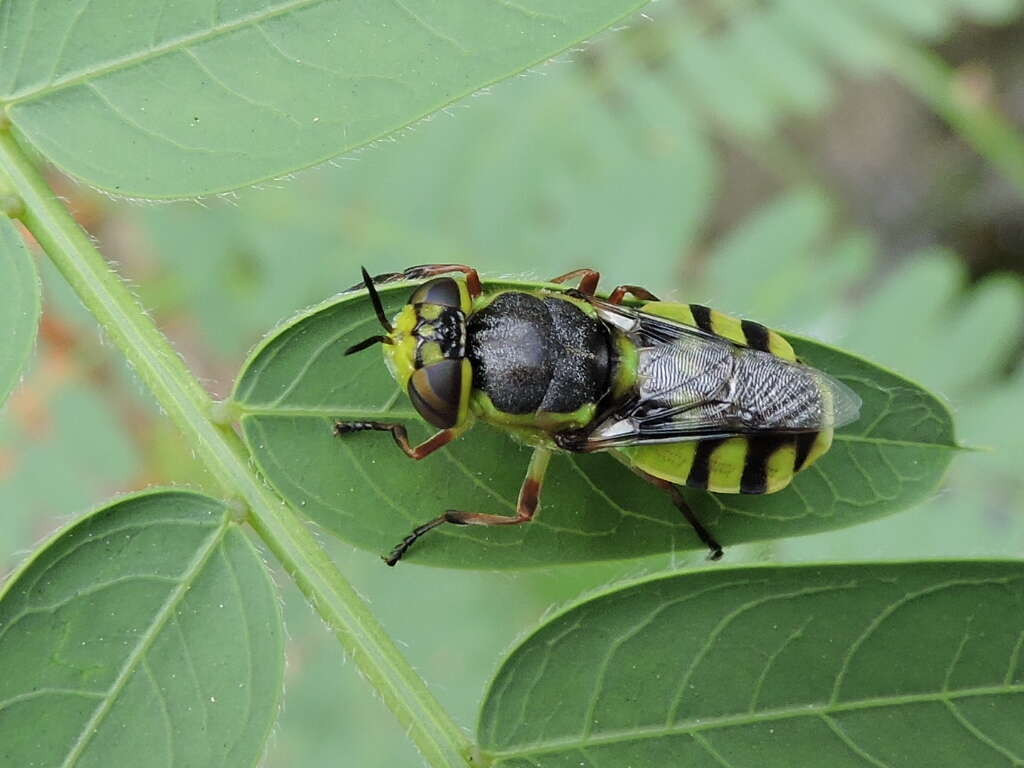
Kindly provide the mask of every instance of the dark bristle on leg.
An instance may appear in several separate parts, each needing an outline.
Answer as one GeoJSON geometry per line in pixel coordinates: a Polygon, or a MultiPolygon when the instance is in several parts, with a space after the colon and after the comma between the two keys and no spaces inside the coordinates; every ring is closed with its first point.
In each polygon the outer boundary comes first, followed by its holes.
{"type": "Polygon", "coordinates": [[[397,445],[406,455],[415,460],[420,460],[458,437],[461,431],[454,429],[442,430],[417,446],[412,446],[409,441],[406,428],[402,424],[371,421],[335,421],[333,428],[334,434],[339,437],[349,434],[362,431],[379,431],[390,432],[397,445]]]}
{"type": "Polygon", "coordinates": [[[392,550],[387,556],[383,556],[382,558],[388,566],[392,567],[401,559],[416,540],[432,529],[448,521],[447,515],[443,515],[417,527],[398,544],[392,550]]]}
{"type": "Polygon", "coordinates": [[[709,549],[708,560],[717,561],[723,557],[723,549],[717,541],[703,526],[685,500],[678,487],[670,482],[633,467],[635,473],[652,484],[666,491],[670,496],[674,505],[679,509],[698,537],[709,549]]]}

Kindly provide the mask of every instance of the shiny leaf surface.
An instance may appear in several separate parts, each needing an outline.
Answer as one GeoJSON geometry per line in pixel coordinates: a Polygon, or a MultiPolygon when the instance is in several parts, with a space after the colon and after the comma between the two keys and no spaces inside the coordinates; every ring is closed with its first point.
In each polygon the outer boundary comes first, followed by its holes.
{"type": "Polygon", "coordinates": [[[45,4],[32,0],[10,0],[0,21],[0,104],[19,131],[42,154],[75,177],[119,195],[158,198],[204,195],[262,181],[320,162],[406,126],[458,98],[543,61],[603,29],[646,3],[641,0],[541,0],[483,3],[466,0],[397,0],[385,4],[338,0],[250,0],[231,4],[205,0],[184,4],[142,0],[45,4]]]}
{"type": "Polygon", "coordinates": [[[1024,710],[1024,565],[1012,562],[938,562],[913,564],[744,568],[709,571],[664,577],[602,593],[550,620],[515,649],[500,669],[485,698],[478,730],[480,747],[494,759],[493,768],[644,768],[670,765],[697,768],[786,768],[797,766],[936,768],[994,768],[1024,762],[1024,743],[1019,726],[1024,710]]]}
{"type": "Polygon", "coordinates": [[[0,676],[0,765],[140,766],[255,766],[262,754],[279,706],[283,682],[283,627],[276,593],[260,557],[221,503],[196,493],[157,491],[126,497],[87,516],[60,532],[11,578],[0,595],[0,655],[4,660],[4,674],[0,676]]]}

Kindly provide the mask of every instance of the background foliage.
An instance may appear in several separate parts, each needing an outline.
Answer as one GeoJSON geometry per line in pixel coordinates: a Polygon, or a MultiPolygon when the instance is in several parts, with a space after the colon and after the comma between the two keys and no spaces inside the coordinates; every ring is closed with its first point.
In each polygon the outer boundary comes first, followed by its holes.
{"type": "MultiPolygon", "coordinates": [[[[857,350],[944,394],[955,408],[961,440],[986,450],[958,457],[943,493],[909,513],[835,533],[729,549],[729,562],[1019,555],[1024,547],[1024,482],[1018,468],[1024,445],[1016,416],[1024,407],[1024,367],[1020,366],[1024,295],[1019,277],[1024,170],[1022,138],[1007,126],[1024,124],[1020,5],[1012,0],[881,2],[854,0],[808,6],[797,0],[679,3],[662,0],[620,33],[454,107],[400,136],[279,185],[270,182],[225,199],[148,208],[111,202],[55,178],[81,221],[135,282],[138,293],[207,384],[224,396],[248,348],[277,320],[355,281],[360,263],[375,273],[428,261],[466,261],[491,274],[549,276],[583,264],[600,268],[610,283],[634,282],[857,350]]],[[[175,435],[44,263],[46,311],[34,366],[0,418],[0,551],[6,569],[65,516],[117,492],[175,479],[201,489],[210,482],[175,435]]],[[[409,641],[408,655],[467,728],[500,652],[552,604],[618,577],[691,565],[691,559],[668,555],[621,564],[515,573],[458,573],[411,567],[384,569],[375,556],[327,540],[393,635],[409,641]]],[[[288,699],[267,765],[322,765],[344,752],[355,765],[419,765],[415,752],[383,709],[371,703],[351,667],[338,666],[336,645],[297,595],[288,590],[288,699]]],[[[408,470],[430,475],[431,461],[408,470]]]]}

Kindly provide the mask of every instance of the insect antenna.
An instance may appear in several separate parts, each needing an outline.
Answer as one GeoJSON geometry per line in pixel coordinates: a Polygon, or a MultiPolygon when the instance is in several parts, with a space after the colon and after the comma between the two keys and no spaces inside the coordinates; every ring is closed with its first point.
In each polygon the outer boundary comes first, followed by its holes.
{"type": "Polygon", "coordinates": [[[370,298],[377,316],[381,324],[388,333],[393,333],[393,328],[384,311],[381,300],[377,292],[372,280],[365,267],[361,267],[364,283],[369,293],[370,298]]]}
{"type": "MultiPolygon", "coordinates": [[[[388,333],[393,333],[393,328],[384,311],[381,300],[374,285],[373,280],[364,267],[362,267],[363,284],[367,289],[378,320],[388,333]]],[[[394,344],[393,340],[388,335],[376,335],[359,342],[345,350],[344,355],[349,355],[363,350],[377,343],[394,344]]]]}
{"type": "Polygon", "coordinates": [[[346,356],[363,350],[377,343],[390,344],[395,343],[387,336],[380,335],[376,336],[373,336],[347,348],[343,354],[346,356]]]}

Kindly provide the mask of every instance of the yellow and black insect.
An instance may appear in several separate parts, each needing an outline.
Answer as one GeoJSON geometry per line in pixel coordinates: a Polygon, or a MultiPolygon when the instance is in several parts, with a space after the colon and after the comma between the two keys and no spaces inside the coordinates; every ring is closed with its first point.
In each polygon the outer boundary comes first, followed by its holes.
{"type": "Polygon", "coordinates": [[[440,525],[509,525],[530,522],[538,508],[542,483],[552,451],[584,452],[609,451],[642,478],[665,490],[717,560],[722,548],[690,510],[677,486],[683,485],[719,493],[767,494],[780,490],[830,448],[834,429],[857,419],[861,402],[857,395],[839,381],[799,361],[787,340],[758,323],[737,319],[701,305],[663,302],[641,287],[626,285],[615,288],[606,300],[595,295],[600,274],[585,268],[554,278],[555,284],[578,279],[578,288],[563,292],[548,289],[484,291],[476,270],[462,265],[426,265],[372,278],[363,270],[364,283],[386,335],[374,336],[346,350],[347,355],[382,342],[387,365],[424,420],[441,430],[420,445],[412,446],[401,423],[337,421],[337,435],[366,430],[389,431],[405,454],[419,460],[465,433],[476,418],[505,429],[534,448],[514,517],[450,510],[414,529],[384,560],[393,566],[424,533],[440,525]],[[424,279],[392,322],[385,314],[374,283],[424,279]],[[643,303],[636,307],[621,304],[628,295],[643,303]],[[463,277],[436,277],[455,272],[463,277]]]}

